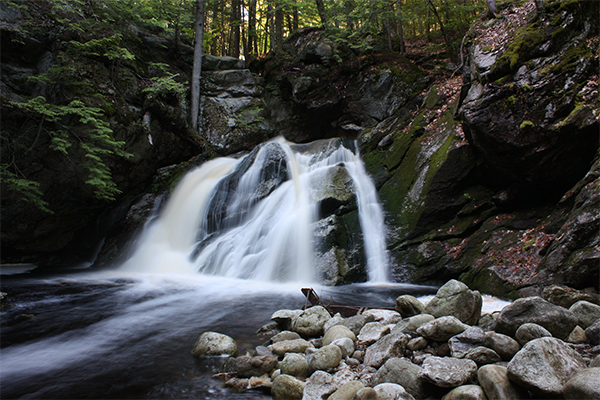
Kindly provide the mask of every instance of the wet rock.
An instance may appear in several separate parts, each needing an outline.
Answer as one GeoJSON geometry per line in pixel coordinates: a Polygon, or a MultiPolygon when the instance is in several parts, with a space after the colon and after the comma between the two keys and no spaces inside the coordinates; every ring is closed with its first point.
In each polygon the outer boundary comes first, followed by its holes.
{"type": "Polygon", "coordinates": [[[571,312],[563,307],[557,306],[539,297],[531,297],[527,298],[522,298],[503,308],[496,321],[494,331],[505,334],[513,337],[520,326],[525,323],[535,323],[545,328],[554,336],[562,339],[566,338],[577,324],[579,319],[571,312]]]}
{"type": "Polygon", "coordinates": [[[383,366],[377,371],[374,377],[373,382],[375,385],[385,383],[394,383],[402,386],[409,393],[417,399],[426,397],[428,393],[427,384],[418,378],[418,374],[421,369],[418,365],[414,364],[403,358],[394,357],[387,360],[383,366]]]}
{"type": "Polygon", "coordinates": [[[284,329],[288,330],[290,329],[292,320],[303,311],[301,310],[287,310],[283,309],[277,311],[273,313],[270,319],[276,322],[284,329]]]}
{"type": "Polygon", "coordinates": [[[579,320],[579,324],[584,330],[590,326],[595,322],[600,319],[600,305],[594,304],[584,300],[580,300],[573,304],[569,309],[579,320]]]}
{"type": "Polygon", "coordinates": [[[238,348],[234,339],[226,335],[215,332],[204,332],[195,343],[191,352],[195,356],[205,356],[228,355],[236,356],[238,353],[238,348]]]}
{"type": "Polygon", "coordinates": [[[440,288],[433,299],[424,308],[423,313],[433,315],[434,317],[453,316],[460,320],[460,321],[469,325],[475,325],[481,314],[482,301],[481,294],[477,291],[470,290],[467,285],[456,280],[450,280],[440,288]]]}
{"type": "Polygon", "coordinates": [[[271,390],[271,394],[275,400],[301,400],[303,397],[304,386],[304,382],[294,377],[289,375],[281,374],[274,379],[272,385],[271,390]]]}
{"type": "Polygon", "coordinates": [[[416,332],[419,327],[434,320],[436,318],[431,315],[427,314],[421,314],[411,317],[407,318],[397,323],[393,329],[393,333],[400,332],[416,332]]]}
{"type": "Polygon", "coordinates": [[[477,385],[464,385],[455,388],[445,395],[441,400],[487,400],[485,393],[481,387],[477,385]]]}
{"type": "Polygon", "coordinates": [[[333,376],[327,372],[321,371],[316,371],[307,379],[304,391],[304,395],[303,400],[320,400],[325,399],[337,390],[338,387],[333,383],[333,376]]]}
{"type": "Polygon", "coordinates": [[[600,343],[600,320],[597,320],[594,324],[587,328],[585,331],[586,336],[591,344],[595,345],[599,345],[600,343]]]}
{"type": "Polygon", "coordinates": [[[235,368],[240,378],[249,378],[253,376],[260,376],[273,371],[276,367],[279,359],[275,356],[268,356],[260,356],[254,357],[242,356],[235,359],[235,368]]]}
{"type": "Polygon", "coordinates": [[[409,336],[401,333],[396,333],[394,334],[390,334],[385,336],[367,348],[364,359],[364,364],[373,367],[378,368],[388,359],[394,357],[400,357],[404,355],[406,348],[406,346],[410,338],[409,336]]]}
{"type": "Polygon", "coordinates": [[[343,337],[333,341],[331,344],[334,345],[338,346],[342,352],[342,357],[345,358],[352,355],[354,353],[355,349],[354,341],[351,339],[347,337],[343,337]]]}
{"type": "Polygon", "coordinates": [[[326,331],[323,340],[323,345],[327,345],[330,344],[337,339],[344,338],[348,338],[355,342],[356,337],[352,331],[346,327],[342,325],[338,325],[333,327],[332,327],[326,331]]]}
{"type": "Polygon", "coordinates": [[[495,332],[487,332],[483,341],[483,345],[495,351],[503,360],[507,361],[511,360],[514,355],[520,350],[520,346],[518,342],[510,337],[506,335],[495,332]]]}
{"type": "Polygon", "coordinates": [[[334,345],[326,345],[317,350],[312,356],[310,362],[310,366],[312,370],[326,370],[337,367],[340,363],[342,359],[342,351],[338,346],[334,345]]]}
{"type": "Polygon", "coordinates": [[[476,362],[477,366],[479,366],[496,363],[501,361],[502,359],[498,353],[491,349],[483,346],[479,346],[472,349],[466,354],[464,358],[471,360],[476,362]]]}
{"type": "Polygon", "coordinates": [[[565,308],[569,308],[578,301],[583,300],[596,304],[600,304],[600,296],[584,292],[570,287],[558,285],[551,285],[544,288],[542,294],[542,298],[552,303],[565,308]]]}
{"type": "Polygon", "coordinates": [[[473,360],[459,359],[448,357],[441,358],[436,356],[426,358],[423,363],[422,367],[418,374],[418,378],[429,382],[439,387],[449,388],[463,385],[475,376],[477,372],[477,365],[473,360]]]}
{"type": "Polygon", "coordinates": [[[600,385],[598,384],[600,381],[600,368],[588,368],[577,373],[567,381],[562,390],[562,394],[565,399],[600,399],[600,385]]]}
{"type": "Polygon", "coordinates": [[[407,393],[405,389],[401,386],[396,384],[390,383],[383,383],[378,385],[373,388],[377,394],[378,400],[414,400],[414,397],[407,393]]]}
{"type": "Polygon", "coordinates": [[[361,343],[368,345],[374,343],[380,339],[391,332],[389,327],[378,322],[371,322],[364,325],[359,334],[357,340],[361,343]]]}
{"type": "Polygon", "coordinates": [[[355,394],[361,389],[365,387],[364,384],[359,381],[352,381],[343,385],[330,396],[327,400],[352,400],[355,394]]]}
{"type": "Polygon", "coordinates": [[[515,399],[524,399],[529,398],[527,391],[509,380],[507,368],[499,365],[486,365],[479,368],[477,372],[477,376],[479,383],[483,389],[488,399],[508,400],[515,399]]]}
{"type": "Polygon", "coordinates": [[[373,316],[374,320],[384,325],[396,324],[402,319],[401,315],[396,311],[377,309],[370,309],[363,312],[364,316],[373,316]]]}
{"type": "Polygon", "coordinates": [[[274,354],[281,356],[285,355],[287,353],[304,353],[311,345],[309,342],[303,339],[294,339],[292,340],[285,340],[277,342],[269,346],[268,349],[274,354]]]}
{"type": "Polygon", "coordinates": [[[229,390],[236,393],[241,393],[247,390],[249,385],[249,379],[245,378],[242,378],[242,379],[234,377],[234,378],[229,379],[225,382],[224,382],[223,386],[229,390]]]}
{"type": "Polygon", "coordinates": [[[523,346],[528,342],[532,340],[544,337],[552,337],[552,334],[548,330],[541,326],[537,324],[533,323],[525,323],[518,328],[515,335],[516,340],[523,346]]]}
{"type": "Polygon", "coordinates": [[[417,333],[428,339],[436,341],[444,342],[452,337],[465,331],[469,326],[463,323],[454,316],[444,316],[436,319],[428,323],[423,325],[417,329],[417,333]]]}
{"type": "Polygon", "coordinates": [[[304,336],[315,337],[323,335],[324,327],[325,324],[331,317],[328,311],[323,306],[314,306],[303,311],[295,317],[293,318],[291,326],[292,330],[304,336]]]}
{"type": "Polygon", "coordinates": [[[309,371],[309,366],[305,356],[301,354],[293,353],[287,353],[281,363],[281,373],[286,375],[290,375],[299,378],[307,378],[309,371]]]}
{"type": "Polygon", "coordinates": [[[398,313],[404,318],[405,318],[420,314],[422,313],[425,306],[418,299],[413,296],[409,295],[401,295],[396,300],[396,304],[395,308],[398,313]]]}
{"type": "Polygon", "coordinates": [[[555,338],[540,338],[528,342],[515,356],[508,364],[508,375],[509,379],[539,395],[550,397],[559,397],[564,384],[575,374],[586,367],[584,360],[581,356],[562,341],[555,338]]]}
{"type": "Polygon", "coordinates": [[[270,341],[271,343],[275,343],[280,342],[286,340],[290,340],[301,339],[300,335],[298,333],[290,331],[283,331],[271,337],[270,341]]]}
{"type": "Polygon", "coordinates": [[[485,337],[485,333],[483,329],[478,327],[470,327],[460,334],[452,337],[448,341],[448,343],[452,357],[463,358],[470,350],[483,344],[485,337]]]}

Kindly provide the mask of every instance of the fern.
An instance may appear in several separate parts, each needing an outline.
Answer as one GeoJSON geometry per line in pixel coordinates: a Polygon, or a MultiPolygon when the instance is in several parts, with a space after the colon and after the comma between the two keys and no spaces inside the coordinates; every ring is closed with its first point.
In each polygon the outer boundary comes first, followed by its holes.
{"type": "Polygon", "coordinates": [[[35,181],[29,180],[24,178],[20,178],[14,173],[9,170],[10,166],[7,164],[2,164],[0,167],[0,180],[9,188],[16,193],[18,193],[22,200],[33,204],[40,210],[52,214],[54,213],[48,208],[48,203],[42,199],[43,194],[40,188],[40,183],[35,181]]]}

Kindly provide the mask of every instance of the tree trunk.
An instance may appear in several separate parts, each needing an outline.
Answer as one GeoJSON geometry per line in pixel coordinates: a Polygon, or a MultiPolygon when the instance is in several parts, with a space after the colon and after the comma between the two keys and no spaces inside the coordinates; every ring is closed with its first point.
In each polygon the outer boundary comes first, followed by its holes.
{"type": "Polygon", "coordinates": [[[233,33],[232,37],[231,56],[239,59],[240,49],[240,31],[241,21],[240,0],[232,0],[231,26],[233,33]]]}
{"type": "Polygon", "coordinates": [[[403,32],[402,15],[401,0],[396,0],[397,25],[397,29],[399,44],[399,50],[400,54],[404,54],[405,52],[404,36],[403,32]]]}
{"type": "Polygon", "coordinates": [[[283,36],[284,18],[283,7],[282,2],[277,1],[275,11],[275,48],[280,51],[283,47],[283,36]]]}
{"type": "Polygon", "coordinates": [[[486,0],[487,8],[486,18],[496,18],[496,14],[497,10],[496,5],[496,0],[486,0]]]}
{"type": "Polygon", "coordinates": [[[203,52],[204,11],[204,0],[197,0],[197,7],[195,25],[195,37],[194,56],[191,89],[191,125],[194,132],[198,132],[199,109],[200,103],[200,83],[202,66],[203,52]]]}
{"type": "Polygon", "coordinates": [[[293,31],[297,31],[299,28],[299,20],[298,7],[295,5],[294,4],[293,11],[293,24],[292,29],[293,31]]]}
{"type": "Polygon", "coordinates": [[[324,0],[315,0],[316,2],[317,8],[321,21],[322,25],[326,25],[327,23],[327,16],[326,16],[324,0]]]}
{"type": "Polygon", "coordinates": [[[258,51],[258,48],[256,46],[256,6],[257,0],[250,0],[248,6],[248,30],[247,51],[250,56],[254,51],[258,51]]]}
{"type": "Polygon", "coordinates": [[[430,6],[440,25],[441,30],[445,41],[448,54],[450,58],[453,62],[456,62],[451,40],[438,13],[434,5],[431,0],[427,0],[430,6]]]}

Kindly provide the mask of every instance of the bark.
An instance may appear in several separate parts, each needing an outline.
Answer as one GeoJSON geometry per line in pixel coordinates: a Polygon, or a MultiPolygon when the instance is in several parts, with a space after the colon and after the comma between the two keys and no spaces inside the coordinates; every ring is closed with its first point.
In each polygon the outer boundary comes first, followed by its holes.
{"type": "Polygon", "coordinates": [[[241,21],[240,0],[232,0],[232,7],[231,22],[233,34],[232,36],[231,56],[238,58],[240,53],[240,31],[241,21]]]}
{"type": "Polygon", "coordinates": [[[283,10],[281,2],[277,2],[275,10],[275,47],[277,50],[281,50],[283,46],[283,37],[284,15],[283,10]]]}
{"type": "Polygon", "coordinates": [[[496,18],[496,14],[497,10],[496,5],[496,0],[486,0],[487,8],[487,12],[486,17],[489,18],[496,18]]]}
{"type": "Polygon", "coordinates": [[[404,36],[403,32],[402,15],[401,0],[396,0],[397,25],[397,29],[399,45],[399,50],[400,54],[404,54],[405,52],[404,36]]]}
{"type": "Polygon", "coordinates": [[[455,61],[455,56],[451,40],[439,15],[435,6],[432,2],[432,0],[427,0],[429,5],[440,25],[441,30],[445,41],[448,54],[450,58],[454,63],[455,61]]]}
{"type": "Polygon", "coordinates": [[[200,102],[200,86],[203,52],[204,13],[204,0],[197,0],[197,7],[195,25],[195,37],[194,56],[191,87],[191,125],[194,132],[198,131],[199,110],[200,102]]]}
{"type": "Polygon", "coordinates": [[[316,2],[317,8],[321,21],[322,25],[326,25],[327,23],[327,16],[326,16],[324,0],[315,0],[316,2]]]}
{"type": "Polygon", "coordinates": [[[258,51],[257,43],[256,24],[256,6],[257,0],[250,0],[248,4],[248,29],[247,52],[250,56],[254,51],[258,51]]]}

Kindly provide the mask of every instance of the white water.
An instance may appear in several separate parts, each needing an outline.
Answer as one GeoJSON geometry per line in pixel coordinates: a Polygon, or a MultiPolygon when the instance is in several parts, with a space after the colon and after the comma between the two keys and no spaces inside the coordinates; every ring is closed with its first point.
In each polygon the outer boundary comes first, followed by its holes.
{"type": "Polygon", "coordinates": [[[279,281],[303,283],[315,283],[313,251],[313,225],[317,218],[317,204],[312,195],[318,178],[334,167],[343,164],[351,177],[356,191],[360,222],[363,233],[368,278],[369,282],[386,282],[388,265],[383,215],[374,186],[357,154],[333,141],[326,146],[317,146],[322,150],[314,155],[310,151],[311,146],[290,144],[281,138],[272,141],[281,147],[286,156],[288,179],[264,198],[251,205],[251,194],[260,191],[260,178],[266,151],[264,146],[259,152],[254,162],[241,178],[227,208],[227,214],[220,230],[209,235],[206,223],[209,203],[220,180],[234,171],[241,161],[227,158],[213,160],[190,172],[180,184],[167,204],[164,214],[145,232],[133,257],[122,266],[123,271],[150,273],[196,273],[262,281],[279,281]],[[199,252],[193,253],[198,241],[204,241],[199,252]],[[243,216],[238,215],[240,210],[250,210],[243,216]]]}

